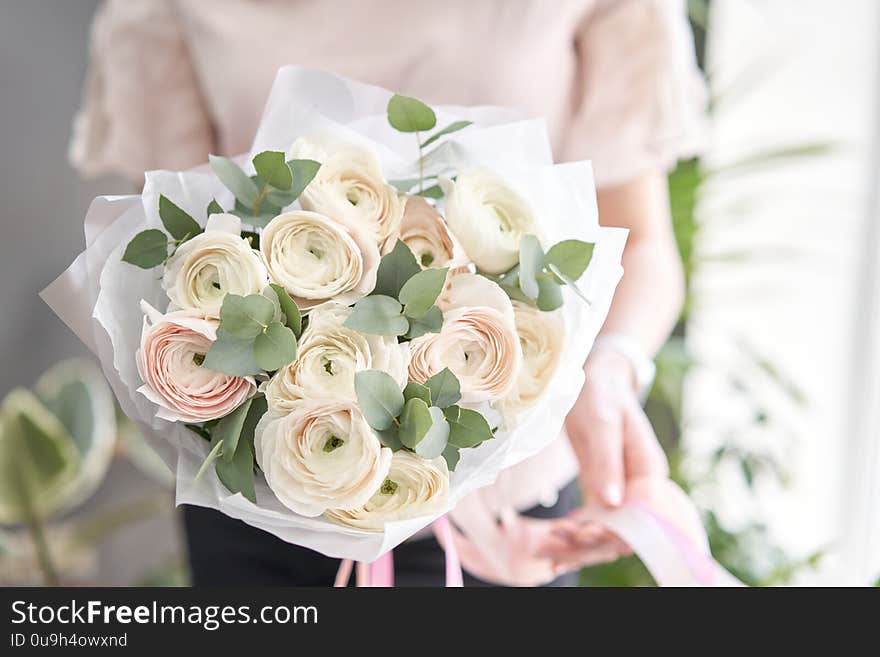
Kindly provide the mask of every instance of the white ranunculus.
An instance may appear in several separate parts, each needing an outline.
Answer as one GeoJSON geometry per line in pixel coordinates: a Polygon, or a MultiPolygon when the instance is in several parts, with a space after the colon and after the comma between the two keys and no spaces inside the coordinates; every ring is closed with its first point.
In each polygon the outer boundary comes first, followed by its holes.
{"type": "Polygon", "coordinates": [[[443,268],[466,264],[466,258],[454,240],[445,222],[439,212],[423,198],[418,196],[407,197],[399,237],[409,248],[422,268],[443,268]]]}
{"type": "Polygon", "coordinates": [[[545,312],[525,303],[514,301],[513,304],[516,327],[523,355],[523,362],[515,388],[504,402],[504,412],[515,413],[532,405],[540,398],[558,367],[565,339],[565,326],[562,316],[557,312],[545,312]]]}
{"type": "Polygon", "coordinates": [[[406,384],[408,375],[409,353],[408,343],[399,343],[394,336],[366,335],[342,325],[352,311],[348,306],[335,302],[328,302],[314,308],[309,315],[309,324],[300,341],[298,359],[279,371],[263,386],[271,412],[287,413],[295,401],[304,398],[330,398],[355,400],[354,379],[355,373],[363,370],[374,369],[386,372],[396,380],[402,389],[406,384]]]}
{"type": "Polygon", "coordinates": [[[347,400],[329,400],[301,399],[294,403],[286,415],[265,414],[255,429],[255,450],[257,462],[264,474],[268,485],[281,503],[294,512],[311,518],[320,515],[330,508],[351,509],[365,504],[385,480],[392,460],[392,451],[382,446],[355,403],[347,400]]]}
{"type": "Polygon", "coordinates": [[[342,220],[370,233],[380,247],[397,236],[403,214],[403,202],[397,190],[386,182],[378,159],[375,153],[368,145],[340,139],[328,133],[318,133],[297,139],[292,148],[293,157],[312,159],[322,163],[318,173],[299,198],[302,207],[342,220]]]}
{"type": "Polygon", "coordinates": [[[443,456],[428,460],[405,450],[399,450],[394,453],[389,472],[379,488],[365,505],[349,510],[334,509],[328,510],[325,515],[336,522],[366,531],[382,531],[386,522],[401,521],[442,511],[447,503],[449,488],[449,474],[446,462],[443,456]]]}
{"type": "Polygon", "coordinates": [[[242,295],[259,294],[268,283],[268,274],[260,254],[251,248],[250,242],[240,236],[241,220],[232,214],[214,214],[209,217],[205,231],[180,245],[166,264],[162,285],[175,308],[198,310],[213,316],[218,316],[224,296],[228,293],[242,295]]]}
{"type": "Polygon", "coordinates": [[[519,243],[524,235],[534,234],[536,223],[531,209],[526,201],[501,178],[487,171],[479,170],[457,176],[454,182],[447,180],[443,182],[446,195],[445,209],[447,222],[454,236],[458,239],[467,255],[482,271],[491,274],[503,273],[518,263],[519,243]]]}
{"type": "Polygon", "coordinates": [[[466,403],[495,402],[508,396],[516,383],[522,359],[522,353],[515,325],[512,305],[506,294],[493,282],[480,275],[464,273],[452,277],[443,301],[443,325],[439,333],[429,333],[411,341],[410,378],[421,383],[447,366],[456,376],[461,384],[462,400],[466,403]]]}
{"type": "Polygon", "coordinates": [[[350,304],[367,295],[374,288],[380,256],[377,246],[367,234],[319,213],[307,211],[291,211],[273,218],[264,229],[261,235],[260,247],[272,281],[284,287],[302,311],[307,312],[317,305],[332,298],[344,304],[350,304]]]}

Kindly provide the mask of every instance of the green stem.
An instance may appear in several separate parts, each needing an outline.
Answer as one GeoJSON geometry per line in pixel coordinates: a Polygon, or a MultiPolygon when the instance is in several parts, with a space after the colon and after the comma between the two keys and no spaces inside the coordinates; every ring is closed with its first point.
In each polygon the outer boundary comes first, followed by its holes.
{"type": "Polygon", "coordinates": [[[419,195],[424,191],[423,183],[424,185],[424,169],[423,148],[419,132],[416,132],[415,134],[418,146],[419,154],[419,195]]]}
{"type": "Polygon", "coordinates": [[[60,580],[51,553],[46,535],[44,520],[34,507],[33,502],[22,474],[17,470],[16,481],[20,499],[26,516],[29,532],[34,545],[39,565],[46,585],[55,587],[60,585],[60,580]]]}
{"type": "Polygon", "coordinates": [[[264,187],[257,198],[254,203],[253,210],[253,215],[258,216],[260,212],[260,208],[262,203],[265,199],[270,189],[269,183],[264,183],[264,187]]]}

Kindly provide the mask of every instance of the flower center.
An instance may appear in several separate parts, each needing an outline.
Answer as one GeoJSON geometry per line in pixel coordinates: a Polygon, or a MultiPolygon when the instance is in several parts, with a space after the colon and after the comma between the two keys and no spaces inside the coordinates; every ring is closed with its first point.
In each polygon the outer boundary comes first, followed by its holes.
{"type": "Polygon", "coordinates": [[[428,268],[433,263],[434,259],[434,254],[426,252],[421,255],[421,264],[423,268],[428,268]]]}
{"type": "Polygon", "coordinates": [[[345,441],[335,435],[331,435],[327,440],[323,448],[323,451],[329,453],[335,450],[343,445],[345,441]]]}
{"type": "Polygon", "coordinates": [[[197,353],[193,355],[193,362],[198,366],[202,366],[205,360],[206,355],[201,353],[197,353]]]}
{"type": "Polygon", "coordinates": [[[384,495],[393,495],[396,491],[398,487],[397,483],[390,479],[385,479],[380,489],[380,493],[384,495]]]}

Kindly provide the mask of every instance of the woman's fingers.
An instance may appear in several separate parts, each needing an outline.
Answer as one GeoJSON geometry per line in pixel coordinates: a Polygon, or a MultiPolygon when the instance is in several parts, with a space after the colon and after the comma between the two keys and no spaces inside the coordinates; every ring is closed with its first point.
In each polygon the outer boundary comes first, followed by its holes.
{"type": "Polygon", "coordinates": [[[668,477],[668,462],[649,421],[641,407],[635,402],[625,409],[623,424],[623,454],[625,466],[625,475],[627,480],[649,476],[668,477]]]}

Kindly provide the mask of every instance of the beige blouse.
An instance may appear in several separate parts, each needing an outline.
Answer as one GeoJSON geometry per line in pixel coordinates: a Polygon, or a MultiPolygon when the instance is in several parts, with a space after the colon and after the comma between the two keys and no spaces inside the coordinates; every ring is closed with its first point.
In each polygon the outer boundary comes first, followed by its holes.
{"type": "MultiPolygon", "coordinates": [[[[691,154],[698,140],[705,90],[696,63],[682,0],[107,0],[96,15],[92,33],[90,69],[71,144],[71,161],[84,174],[116,173],[138,181],[146,169],[182,169],[205,162],[209,152],[232,155],[249,150],[276,71],[287,63],[324,69],[421,98],[433,104],[490,104],[510,106],[547,119],[557,160],[591,159],[599,186],[620,183],[646,172],[671,167],[678,157],[691,154]]],[[[509,505],[519,508],[553,500],[554,492],[576,475],[575,461],[566,440],[557,440],[546,452],[502,474],[497,485],[480,493],[490,506],[509,505]]]]}

